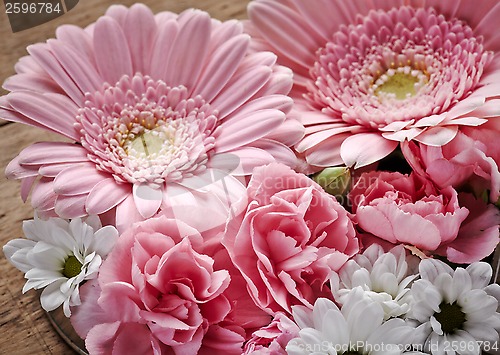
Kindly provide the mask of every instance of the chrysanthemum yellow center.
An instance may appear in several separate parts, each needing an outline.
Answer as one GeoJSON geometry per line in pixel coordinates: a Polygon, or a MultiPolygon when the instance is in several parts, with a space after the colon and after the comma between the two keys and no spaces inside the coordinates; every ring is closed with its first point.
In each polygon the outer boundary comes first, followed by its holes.
{"type": "Polygon", "coordinates": [[[441,312],[433,314],[434,316],[441,325],[442,331],[446,334],[452,333],[455,331],[463,328],[463,325],[466,319],[465,314],[462,310],[460,306],[455,302],[451,304],[443,302],[440,306],[441,312]]]}
{"type": "Polygon", "coordinates": [[[70,278],[77,276],[81,271],[82,267],[83,266],[75,256],[69,256],[66,260],[64,265],[63,274],[65,277],[70,278]]]}

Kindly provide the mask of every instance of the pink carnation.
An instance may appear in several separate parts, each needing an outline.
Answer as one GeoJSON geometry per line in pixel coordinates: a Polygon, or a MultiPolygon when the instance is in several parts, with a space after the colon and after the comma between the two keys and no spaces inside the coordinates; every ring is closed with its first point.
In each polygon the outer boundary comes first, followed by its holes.
{"type": "Polygon", "coordinates": [[[270,324],[254,332],[251,339],[245,344],[243,354],[262,355],[287,355],[285,348],[289,341],[297,337],[300,330],[300,328],[282,312],[277,312],[270,324]]]}
{"type": "Polygon", "coordinates": [[[253,48],[257,50],[271,50],[278,54],[278,62],[294,70],[294,86],[290,95],[295,100],[294,112],[306,126],[306,136],[295,146],[298,152],[304,154],[308,164],[323,167],[344,164],[359,168],[380,160],[397,148],[400,142],[415,140],[429,146],[440,146],[450,142],[463,127],[476,127],[500,115],[496,98],[500,95],[498,80],[500,71],[499,60],[498,20],[500,11],[497,1],[438,1],[395,0],[391,1],[332,0],[297,1],[293,0],[258,0],[250,2],[248,10],[250,20],[246,30],[254,36],[253,48]]]}
{"type": "Polygon", "coordinates": [[[240,354],[244,339],[244,330],[233,325],[226,326],[224,322],[232,307],[224,293],[231,281],[227,270],[214,270],[214,259],[195,251],[203,242],[198,232],[185,224],[165,217],[159,217],[137,224],[122,235],[115,247],[101,267],[97,285],[89,285],[82,295],[83,306],[76,309],[72,321],[82,337],[86,337],[86,347],[93,354],[126,353],[133,348],[135,353],[190,354],[240,354]],[[90,319],[87,314],[94,314],[90,319]]]}
{"type": "MultiPolygon", "coordinates": [[[[451,186],[438,191],[431,185],[425,183],[414,174],[408,176],[395,172],[384,172],[374,171],[362,174],[349,194],[349,198],[353,206],[354,219],[362,230],[386,242],[394,244],[404,244],[416,247],[423,251],[443,255],[453,262],[468,263],[479,260],[487,256],[492,252],[498,241],[498,230],[490,229],[486,233],[482,228],[486,225],[491,228],[499,217],[493,217],[490,210],[486,211],[485,204],[471,214],[477,215],[468,222],[469,208],[460,205],[457,193],[451,186]],[[469,242],[474,241],[475,245],[468,250],[464,245],[468,237],[469,242]],[[466,224],[472,222],[467,229],[466,224]],[[453,251],[457,247],[460,251],[453,251]]],[[[374,242],[372,238],[367,238],[368,243],[374,242]]]]}
{"type": "Polygon", "coordinates": [[[491,202],[497,202],[500,197],[500,147],[497,140],[500,135],[500,123],[495,120],[491,120],[480,127],[463,129],[452,141],[441,147],[428,146],[411,142],[403,144],[403,151],[407,159],[416,173],[423,177],[432,180],[440,189],[451,185],[457,189],[465,186],[479,194],[488,190],[491,202]]]}
{"type": "Polygon", "coordinates": [[[256,304],[272,314],[281,310],[291,312],[291,305],[301,304],[311,307],[315,299],[321,295],[331,294],[327,286],[330,273],[337,270],[346,262],[348,258],[358,252],[359,248],[353,225],[346,211],[334,198],[323,191],[321,187],[304,175],[295,172],[283,165],[273,164],[255,169],[248,187],[248,197],[243,202],[247,211],[229,220],[223,240],[233,262],[247,281],[249,291],[256,304]]]}
{"type": "Polygon", "coordinates": [[[286,117],[293,103],[286,95],[292,86],[291,70],[275,65],[276,56],[269,52],[249,53],[249,38],[238,21],[219,22],[200,10],[187,10],[179,15],[167,11],[155,15],[144,5],[138,4],[129,8],[119,5],[112,6],[97,22],[84,29],[73,26],[62,26],[57,29],[57,38],[28,47],[29,56],[22,58],[16,66],[17,74],[7,79],[3,87],[11,92],[0,99],[0,118],[23,123],[61,134],[72,142],[41,142],[26,148],[7,167],[8,178],[22,179],[22,198],[26,199],[31,190],[31,203],[40,216],[59,216],[65,218],[104,214],[122,231],[133,222],[146,219],[173,206],[175,216],[181,218],[199,208],[195,214],[206,215],[205,224],[224,224],[231,201],[245,190],[234,176],[248,175],[254,167],[277,161],[293,166],[297,160],[289,147],[303,136],[303,128],[299,122],[286,117]]]}

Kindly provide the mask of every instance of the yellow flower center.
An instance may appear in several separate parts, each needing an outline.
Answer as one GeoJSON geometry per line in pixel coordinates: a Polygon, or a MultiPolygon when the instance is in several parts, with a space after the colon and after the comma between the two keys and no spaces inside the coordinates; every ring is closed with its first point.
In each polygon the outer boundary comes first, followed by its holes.
{"type": "Polygon", "coordinates": [[[398,100],[404,100],[414,96],[418,93],[419,89],[425,85],[428,81],[427,73],[414,69],[408,65],[394,69],[390,69],[376,80],[372,87],[374,94],[381,99],[388,98],[394,98],[398,100]]]}
{"type": "Polygon", "coordinates": [[[146,130],[141,134],[132,139],[125,142],[124,147],[128,154],[138,158],[141,157],[148,157],[157,156],[161,152],[164,145],[169,142],[161,131],[157,130],[146,130]]]}

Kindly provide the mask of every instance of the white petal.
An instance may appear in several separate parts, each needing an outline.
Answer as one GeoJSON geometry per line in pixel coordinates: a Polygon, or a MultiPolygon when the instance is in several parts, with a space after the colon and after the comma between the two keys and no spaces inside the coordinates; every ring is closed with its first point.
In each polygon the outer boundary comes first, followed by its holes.
{"type": "Polygon", "coordinates": [[[60,291],[60,287],[64,282],[64,280],[59,280],[61,281],[56,282],[46,287],[43,291],[40,297],[41,304],[43,309],[47,311],[51,311],[55,309],[61,305],[65,301],[67,297],[60,291]]]}
{"type": "Polygon", "coordinates": [[[24,273],[28,271],[33,267],[28,258],[27,257],[27,253],[33,248],[36,243],[35,241],[23,239],[15,239],[10,241],[3,246],[3,251],[7,259],[18,269],[24,273]]]}
{"type": "Polygon", "coordinates": [[[324,336],[331,344],[336,345],[344,346],[349,343],[349,336],[348,325],[342,313],[338,310],[330,309],[324,314],[322,327],[324,336]]]}
{"type": "Polygon", "coordinates": [[[433,282],[435,278],[439,275],[443,273],[447,273],[453,276],[453,269],[448,265],[438,260],[434,259],[425,259],[420,262],[419,267],[419,271],[421,278],[433,282]]]}
{"type": "Polygon", "coordinates": [[[293,318],[297,324],[301,329],[308,328],[314,328],[314,323],[313,319],[312,312],[311,310],[304,306],[292,306],[292,310],[293,318]]]}
{"type": "Polygon", "coordinates": [[[92,245],[92,250],[96,251],[102,258],[106,257],[113,248],[117,240],[118,240],[119,234],[117,230],[114,226],[105,226],[95,232],[94,237],[94,241],[92,245]]]}
{"type": "Polygon", "coordinates": [[[482,288],[486,287],[489,283],[491,279],[493,271],[490,264],[483,262],[476,262],[466,267],[467,272],[469,273],[472,280],[472,288],[482,288]]]}

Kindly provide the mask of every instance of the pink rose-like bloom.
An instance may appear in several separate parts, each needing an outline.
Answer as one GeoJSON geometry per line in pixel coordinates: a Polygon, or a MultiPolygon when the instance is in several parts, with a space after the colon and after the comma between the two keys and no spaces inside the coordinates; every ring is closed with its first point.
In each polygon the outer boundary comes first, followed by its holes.
{"type": "Polygon", "coordinates": [[[496,99],[500,94],[498,83],[500,68],[498,25],[500,10],[497,0],[426,1],[408,0],[369,1],[365,0],[255,0],[248,5],[249,21],[246,29],[254,37],[253,48],[257,50],[271,50],[278,55],[278,62],[294,70],[294,86],[290,94],[295,101],[294,112],[306,126],[306,135],[296,146],[297,151],[304,154],[310,165],[324,167],[342,164],[359,167],[378,161],[394,150],[402,141],[415,140],[429,146],[441,146],[453,139],[459,130],[467,126],[475,127],[498,118],[500,111],[496,99]]]}
{"type": "Polygon", "coordinates": [[[358,252],[359,247],[354,228],[346,210],[330,195],[305,175],[297,173],[284,165],[271,164],[267,166],[255,169],[248,187],[247,199],[242,201],[245,205],[245,211],[229,220],[222,241],[235,265],[240,271],[247,282],[249,291],[256,304],[271,314],[280,311],[291,312],[291,306],[299,304],[311,307],[315,299],[321,295],[331,295],[327,285],[331,272],[337,270],[353,255],[358,252]]]}
{"type": "Polygon", "coordinates": [[[303,127],[298,121],[285,117],[292,107],[292,100],[286,96],[292,85],[291,70],[275,64],[276,56],[269,52],[249,53],[250,39],[237,20],[221,22],[211,18],[208,13],[191,9],[179,14],[164,12],[155,15],[145,5],[137,4],[129,8],[115,4],[95,23],[83,29],[72,26],[58,27],[56,39],[28,46],[29,56],[22,58],[16,65],[17,74],[7,79],[3,87],[11,92],[0,99],[0,118],[19,122],[60,134],[72,142],[39,142],[25,149],[7,167],[7,177],[22,180],[22,196],[25,201],[31,190],[31,203],[41,217],[54,216],[69,218],[108,213],[110,220],[121,232],[133,222],[146,219],[163,210],[180,205],[173,213],[180,218],[197,208],[207,217],[204,223],[225,224],[228,208],[226,200],[238,197],[245,189],[235,176],[248,175],[254,167],[277,161],[291,166],[295,165],[296,158],[290,147],[303,136],[303,127]]]}
{"type": "Polygon", "coordinates": [[[228,327],[223,323],[232,306],[223,293],[231,282],[227,270],[214,270],[214,259],[195,251],[202,246],[203,240],[197,231],[182,222],[160,216],[137,224],[120,236],[119,241],[100,270],[97,285],[88,285],[82,295],[83,306],[76,309],[72,321],[79,335],[86,338],[86,348],[93,354],[128,353],[133,348],[135,353],[188,354],[202,353],[211,354],[240,354],[244,339],[243,329],[232,326],[228,327]]]}
{"type": "Polygon", "coordinates": [[[451,186],[458,188],[467,185],[480,195],[484,191],[489,190],[489,195],[491,202],[497,202],[500,197],[500,146],[497,141],[500,136],[500,120],[491,120],[479,127],[462,129],[452,141],[442,147],[434,147],[408,142],[402,145],[405,156],[415,172],[424,178],[429,179],[440,188],[451,186]]]}
{"type": "MultiPolygon", "coordinates": [[[[496,234],[490,229],[484,234],[479,223],[474,222],[467,232],[460,230],[469,214],[467,207],[460,205],[457,193],[451,186],[438,191],[431,185],[420,179],[414,174],[406,175],[396,172],[384,172],[374,171],[362,174],[348,196],[353,206],[354,220],[362,230],[376,237],[393,244],[404,244],[416,247],[425,252],[435,253],[445,256],[452,262],[463,263],[476,261],[489,255],[498,241],[498,229],[496,234]],[[464,246],[468,237],[469,243],[476,244],[468,250],[464,246]],[[460,253],[452,251],[456,248],[460,249],[460,253]]],[[[490,215],[483,218],[482,223],[486,218],[489,228],[495,221],[490,215]]]]}

